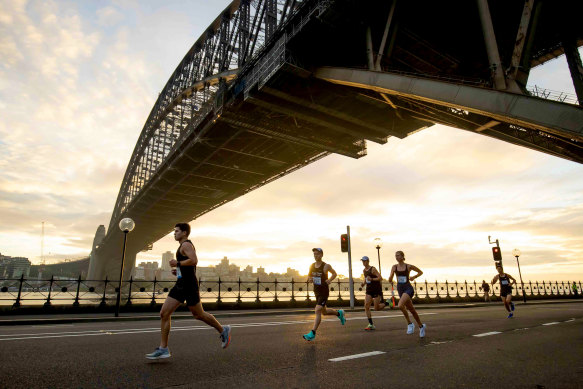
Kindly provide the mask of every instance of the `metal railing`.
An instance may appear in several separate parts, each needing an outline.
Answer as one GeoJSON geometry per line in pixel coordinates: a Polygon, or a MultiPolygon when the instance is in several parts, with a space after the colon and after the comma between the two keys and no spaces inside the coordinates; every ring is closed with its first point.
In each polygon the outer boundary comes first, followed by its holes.
{"type": "MultiPolygon", "coordinates": [[[[16,279],[0,279],[0,306],[10,306],[17,308],[24,305],[31,306],[71,305],[75,307],[82,305],[105,306],[114,305],[118,291],[118,280],[83,280],[80,275],[77,279],[56,279],[52,277],[46,280],[28,279],[22,276],[16,279]]],[[[238,278],[219,278],[217,279],[200,279],[199,284],[201,301],[209,303],[275,302],[284,301],[314,301],[313,287],[303,278],[299,280],[292,279],[238,278]]],[[[431,282],[412,282],[415,292],[415,300],[420,302],[427,301],[463,301],[469,299],[484,298],[484,293],[480,283],[475,281],[431,282]]],[[[130,279],[123,283],[121,294],[122,304],[129,305],[134,303],[155,305],[164,301],[170,289],[174,286],[175,280],[161,280],[145,281],[130,279]]],[[[568,296],[574,296],[573,281],[530,281],[524,284],[525,295],[530,298],[548,298],[568,296]]],[[[345,279],[332,281],[330,288],[330,300],[349,300],[349,281],[345,279]]],[[[353,281],[356,299],[364,299],[366,289],[361,286],[362,280],[357,279],[353,281]]],[[[500,293],[500,285],[490,286],[491,297],[498,297],[500,293]]],[[[517,297],[522,297],[522,286],[518,284],[513,287],[513,294],[517,297]]],[[[383,289],[385,297],[391,297],[391,287],[386,280],[383,289]]],[[[576,282],[578,292],[582,289],[582,282],[576,282]]],[[[398,298],[396,287],[394,296],[398,298]]]]}

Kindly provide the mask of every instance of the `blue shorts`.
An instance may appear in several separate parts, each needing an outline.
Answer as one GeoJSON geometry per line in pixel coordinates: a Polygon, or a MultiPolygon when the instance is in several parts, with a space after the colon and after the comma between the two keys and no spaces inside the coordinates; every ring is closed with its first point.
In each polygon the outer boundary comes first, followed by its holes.
{"type": "Polygon", "coordinates": [[[405,283],[407,284],[397,284],[397,288],[400,299],[404,293],[405,293],[411,297],[412,299],[414,295],[414,290],[413,286],[409,283],[405,283]]]}

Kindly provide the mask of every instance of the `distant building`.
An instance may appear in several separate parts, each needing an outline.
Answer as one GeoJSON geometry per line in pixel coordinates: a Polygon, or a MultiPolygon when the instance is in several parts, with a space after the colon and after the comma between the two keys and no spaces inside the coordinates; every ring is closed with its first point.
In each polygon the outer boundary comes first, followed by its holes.
{"type": "Polygon", "coordinates": [[[21,257],[15,257],[5,256],[0,254],[0,277],[7,278],[19,278],[23,275],[27,278],[29,275],[31,266],[31,262],[27,258],[21,257]]]}
{"type": "Polygon", "coordinates": [[[288,267],[286,273],[284,274],[288,277],[296,277],[296,278],[300,277],[300,275],[299,271],[288,267]]]}
{"type": "Polygon", "coordinates": [[[139,280],[152,280],[156,277],[159,278],[160,276],[158,269],[158,261],[152,261],[150,262],[143,262],[134,268],[133,278],[139,280]]]}
{"type": "Polygon", "coordinates": [[[161,269],[164,271],[170,271],[171,269],[169,262],[170,260],[174,259],[174,254],[170,251],[168,251],[162,254],[162,258],[161,269]]]}

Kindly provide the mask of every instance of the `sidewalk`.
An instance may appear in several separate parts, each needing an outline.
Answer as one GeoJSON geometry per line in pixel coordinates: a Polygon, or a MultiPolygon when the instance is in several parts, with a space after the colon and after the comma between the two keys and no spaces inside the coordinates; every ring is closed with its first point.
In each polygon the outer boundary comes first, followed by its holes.
{"type": "MultiPolygon", "coordinates": [[[[63,324],[97,322],[142,321],[150,320],[155,321],[159,320],[159,316],[151,312],[133,312],[129,313],[122,313],[116,318],[113,313],[95,313],[81,314],[77,313],[67,314],[10,315],[4,315],[0,316],[0,326],[27,325],[58,324],[63,324]]],[[[252,316],[283,315],[310,314],[314,312],[314,309],[300,308],[288,309],[268,309],[246,310],[224,310],[208,311],[218,318],[230,318],[252,316]]],[[[451,303],[429,304],[417,304],[416,310],[437,309],[457,309],[496,306],[502,304],[498,301],[493,301],[489,303],[482,302],[480,303],[451,303]]],[[[561,304],[583,303],[583,299],[572,300],[560,299],[555,300],[536,300],[528,301],[526,305],[561,304]]],[[[192,317],[190,313],[186,312],[177,312],[172,316],[172,320],[189,319],[192,317]]],[[[357,306],[353,311],[348,308],[343,308],[350,312],[364,312],[364,306],[357,306]]],[[[525,305],[523,301],[515,301],[516,306],[525,305]]]]}

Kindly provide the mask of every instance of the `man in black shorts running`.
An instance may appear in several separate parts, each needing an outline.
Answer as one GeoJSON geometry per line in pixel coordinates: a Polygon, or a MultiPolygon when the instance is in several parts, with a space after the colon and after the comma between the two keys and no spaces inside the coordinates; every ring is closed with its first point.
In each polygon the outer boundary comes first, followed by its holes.
{"type": "Polygon", "coordinates": [[[500,293],[501,299],[505,307],[508,312],[508,318],[512,318],[515,308],[515,304],[511,301],[512,295],[512,285],[516,284],[516,280],[511,276],[509,274],[505,273],[502,266],[497,266],[498,274],[494,277],[492,281],[492,286],[498,281],[500,281],[500,293]]]}
{"type": "Polygon", "coordinates": [[[315,310],[316,315],[313,328],[309,333],[303,335],[303,339],[310,341],[314,340],[318,328],[321,322],[321,315],[336,315],[340,320],[343,326],[345,323],[345,317],[344,312],[341,308],[337,311],[326,307],[329,294],[329,284],[336,278],[337,274],[331,266],[330,264],[327,264],[322,261],[323,251],[321,248],[313,248],[312,250],[316,262],[310,266],[308,277],[308,282],[312,282],[314,286],[314,293],[317,300],[315,310]],[[330,271],[331,277],[327,278],[330,271]]]}
{"type": "Polygon", "coordinates": [[[392,308],[392,301],[390,300],[383,301],[382,284],[382,279],[381,275],[375,267],[371,266],[368,256],[364,256],[360,259],[363,263],[364,269],[363,268],[364,281],[361,285],[361,287],[366,285],[365,306],[365,312],[369,323],[365,330],[369,331],[377,329],[376,328],[373,323],[372,316],[370,308],[373,303],[375,311],[380,311],[386,307],[392,308]]]}
{"type": "Polygon", "coordinates": [[[171,356],[168,346],[168,341],[171,324],[171,315],[178,308],[180,304],[186,301],[188,307],[195,319],[200,320],[216,329],[219,332],[223,348],[226,348],[230,342],[231,327],[227,325],[223,326],[216,320],[214,316],[204,311],[200,299],[198,282],[196,276],[196,266],[198,261],[194,246],[188,238],[190,231],[190,225],[186,223],[179,223],[175,225],[174,237],[180,244],[176,254],[176,260],[169,261],[171,267],[174,267],[172,273],[178,277],[175,285],[169,293],[160,311],[161,321],[161,339],[160,346],[151,353],[146,355],[146,358],[151,359],[169,358],[171,356]]]}

